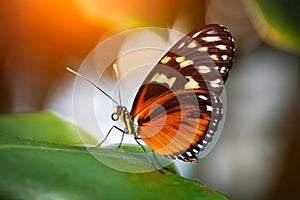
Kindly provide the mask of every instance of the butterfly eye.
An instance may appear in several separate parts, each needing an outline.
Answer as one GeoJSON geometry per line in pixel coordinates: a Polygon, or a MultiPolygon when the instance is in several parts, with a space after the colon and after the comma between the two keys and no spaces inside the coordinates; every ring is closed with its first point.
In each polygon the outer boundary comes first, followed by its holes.
{"type": "Polygon", "coordinates": [[[119,115],[116,113],[112,113],[111,118],[113,121],[117,121],[119,119],[119,115]]]}

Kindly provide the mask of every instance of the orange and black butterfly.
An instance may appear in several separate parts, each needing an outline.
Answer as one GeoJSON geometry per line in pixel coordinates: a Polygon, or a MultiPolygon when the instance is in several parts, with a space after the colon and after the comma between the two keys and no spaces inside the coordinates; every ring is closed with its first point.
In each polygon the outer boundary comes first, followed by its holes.
{"type": "Polygon", "coordinates": [[[136,94],[130,113],[125,106],[120,105],[102,90],[96,86],[100,90],[113,101],[118,104],[116,112],[111,115],[114,121],[121,119],[125,126],[124,130],[115,126],[111,128],[104,140],[105,140],[113,128],[120,130],[125,134],[133,135],[138,144],[144,149],[138,140],[143,140],[152,150],[158,154],[171,159],[178,159],[188,162],[197,162],[198,160],[196,156],[211,140],[218,127],[218,125],[222,118],[223,109],[220,97],[223,85],[227,78],[229,70],[231,69],[234,52],[234,42],[232,36],[224,26],[216,24],[211,24],[193,31],[182,38],[163,56],[146,78],[136,94]]]}

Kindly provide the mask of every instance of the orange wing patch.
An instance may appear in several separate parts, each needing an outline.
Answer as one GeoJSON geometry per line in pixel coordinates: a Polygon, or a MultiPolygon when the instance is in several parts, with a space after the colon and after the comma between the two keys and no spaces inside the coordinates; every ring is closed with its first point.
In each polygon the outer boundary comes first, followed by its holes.
{"type": "Polygon", "coordinates": [[[141,136],[144,142],[152,149],[156,152],[161,155],[167,155],[169,156],[181,153],[187,149],[192,145],[197,143],[204,135],[207,129],[209,123],[209,119],[189,118],[188,120],[188,112],[179,112],[181,111],[166,115],[166,120],[160,117],[154,118],[150,122],[146,123],[141,126],[141,136]]]}
{"type": "Polygon", "coordinates": [[[198,103],[199,100],[196,94],[208,94],[207,90],[181,90],[167,93],[154,101],[150,102],[133,117],[140,122],[140,135],[143,140],[149,147],[160,155],[171,156],[182,153],[192,145],[196,144],[198,141],[203,140],[207,131],[210,121],[210,115],[207,110],[201,110],[198,103]],[[168,107],[163,107],[167,103],[168,107]]]}

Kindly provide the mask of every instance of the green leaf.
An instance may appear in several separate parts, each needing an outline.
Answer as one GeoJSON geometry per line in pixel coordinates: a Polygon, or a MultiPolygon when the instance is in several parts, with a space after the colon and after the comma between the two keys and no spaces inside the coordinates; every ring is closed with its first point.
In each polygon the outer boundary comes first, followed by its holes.
{"type": "MultiPolygon", "coordinates": [[[[167,171],[167,175],[156,172],[134,174],[121,172],[110,168],[104,165],[96,159],[83,147],[79,147],[44,143],[16,138],[10,138],[1,136],[0,147],[0,198],[3,199],[124,199],[124,197],[131,199],[216,199],[228,199],[199,182],[186,179],[167,171]]],[[[142,167],[148,163],[141,163],[139,158],[129,157],[125,158],[123,152],[110,149],[101,148],[99,149],[92,149],[93,153],[103,157],[114,159],[123,165],[142,167]]]]}
{"type": "Polygon", "coordinates": [[[141,148],[137,146],[124,146],[123,150],[119,150],[114,147],[108,148],[88,148],[70,145],[61,144],[70,142],[59,141],[55,144],[51,135],[68,135],[62,139],[67,139],[72,135],[71,132],[76,132],[74,129],[62,128],[71,124],[48,113],[37,113],[23,115],[1,116],[0,131],[0,199],[122,199],[126,198],[131,199],[213,199],[228,199],[225,196],[209,188],[202,183],[184,178],[174,174],[174,168],[169,166],[167,170],[163,170],[166,174],[161,174],[156,171],[145,173],[129,173],[118,171],[107,166],[95,158],[100,158],[101,161],[105,160],[120,166],[125,169],[134,169],[134,171],[147,168],[153,169],[151,165],[145,160],[145,155],[135,156],[124,152],[124,150],[134,152],[141,151],[141,148]],[[41,123],[32,123],[33,118],[41,123]],[[49,124],[44,120],[49,118],[49,124]],[[61,128],[55,128],[52,126],[60,126],[61,128]],[[42,138],[36,136],[44,134],[42,138]],[[51,141],[44,141],[49,138],[51,141]]]}
{"type": "Polygon", "coordinates": [[[8,114],[0,114],[0,136],[7,136],[11,137],[13,136],[40,141],[55,143],[60,144],[72,144],[76,145],[84,143],[89,144],[98,144],[97,140],[82,130],[80,130],[80,137],[77,130],[75,129],[79,128],[73,124],[62,119],[52,113],[46,112],[39,113],[35,113],[15,114],[10,115],[8,114]]]}
{"type": "Polygon", "coordinates": [[[300,29],[299,4],[299,0],[288,0],[290,1],[282,0],[256,0],[257,7],[260,12],[254,13],[252,16],[252,20],[256,25],[258,31],[262,33],[264,38],[268,42],[272,44],[299,54],[300,52],[300,39],[299,35],[300,29]],[[262,16],[262,20],[259,20],[259,16],[262,16]],[[260,23],[263,21],[265,23],[260,23]]]}

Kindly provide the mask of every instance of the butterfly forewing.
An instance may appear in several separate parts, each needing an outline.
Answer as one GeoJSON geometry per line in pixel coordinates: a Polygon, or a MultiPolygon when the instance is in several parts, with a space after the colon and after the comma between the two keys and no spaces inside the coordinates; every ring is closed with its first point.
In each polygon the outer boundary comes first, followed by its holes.
{"type": "Polygon", "coordinates": [[[173,158],[178,158],[186,161],[193,162],[197,161],[195,154],[199,152],[209,141],[216,130],[219,122],[222,117],[222,104],[219,96],[222,90],[223,84],[227,77],[232,64],[232,60],[234,52],[234,45],[232,37],[226,28],[220,25],[212,24],[203,28],[197,29],[188,34],[176,43],[160,60],[146,78],[139,90],[134,101],[130,115],[133,120],[140,126],[140,134],[143,141],[159,154],[173,158]]]}
{"type": "Polygon", "coordinates": [[[146,78],[136,96],[133,107],[137,107],[136,103],[145,101],[150,98],[156,98],[168,90],[189,89],[194,89],[198,87],[202,89],[209,89],[219,94],[230,69],[234,52],[234,44],[233,39],[228,30],[224,26],[216,24],[211,24],[203,28],[199,28],[188,34],[177,42],[160,60],[146,78]],[[140,95],[143,91],[145,86],[147,86],[147,92],[144,96],[140,95]]]}

